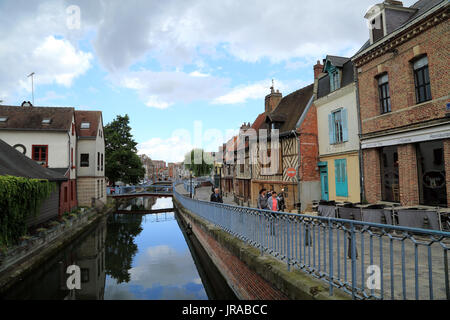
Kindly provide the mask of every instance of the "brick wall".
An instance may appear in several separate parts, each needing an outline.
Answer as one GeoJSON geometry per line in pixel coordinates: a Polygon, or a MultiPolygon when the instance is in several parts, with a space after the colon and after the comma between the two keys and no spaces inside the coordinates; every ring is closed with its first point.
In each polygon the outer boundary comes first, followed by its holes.
{"type": "Polygon", "coordinates": [[[416,154],[416,150],[415,145],[411,144],[404,145],[399,145],[397,149],[398,154],[399,170],[399,181],[400,201],[402,205],[406,206],[419,204],[419,199],[418,176],[416,154]]]}
{"type": "Polygon", "coordinates": [[[381,191],[380,160],[379,151],[376,149],[368,149],[363,151],[363,158],[364,168],[363,166],[364,174],[364,181],[366,200],[370,203],[374,203],[381,200],[381,191]]]}
{"type": "Polygon", "coordinates": [[[300,138],[301,144],[300,148],[301,158],[301,164],[300,177],[301,181],[320,181],[320,174],[318,169],[317,164],[319,160],[318,145],[318,136],[317,132],[318,128],[317,123],[317,114],[315,105],[313,104],[310,108],[300,128],[300,138]]]}
{"type": "Polygon", "coordinates": [[[450,89],[448,61],[449,37],[449,29],[448,20],[414,37],[410,40],[395,48],[398,53],[388,52],[360,67],[358,75],[362,128],[363,134],[385,130],[445,117],[445,104],[450,101],[448,97],[450,89]],[[431,87],[432,101],[416,105],[414,78],[411,60],[423,54],[427,54],[429,62],[429,71],[431,87]],[[376,76],[388,72],[392,112],[381,115],[377,81],[376,76]]]}

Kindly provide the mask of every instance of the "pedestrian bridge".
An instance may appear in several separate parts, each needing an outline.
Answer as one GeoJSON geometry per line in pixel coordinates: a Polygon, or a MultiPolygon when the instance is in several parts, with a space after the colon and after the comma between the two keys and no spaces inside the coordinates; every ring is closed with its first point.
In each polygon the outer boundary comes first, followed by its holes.
{"type": "Polygon", "coordinates": [[[173,187],[172,182],[168,182],[164,183],[160,182],[159,183],[144,185],[130,186],[108,187],[107,190],[107,195],[113,198],[129,198],[147,196],[158,196],[173,197],[173,187]]]}
{"type": "Polygon", "coordinates": [[[450,242],[450,232],[358,220],[337,218],[331,215],[319,216],[285,213],[191,199],[188,195],[173,188],[174,203],[182,219],[203,246],[236,293],[238,297],[245,299],[363,299],[384,300],[411,299],[450,300],[448,251],[450,242]]]}

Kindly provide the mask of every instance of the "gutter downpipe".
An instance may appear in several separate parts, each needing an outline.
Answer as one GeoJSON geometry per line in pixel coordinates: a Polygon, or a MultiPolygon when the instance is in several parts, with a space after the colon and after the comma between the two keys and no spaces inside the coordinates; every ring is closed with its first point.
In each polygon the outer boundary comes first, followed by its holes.
{"type": "Polygon", "coordinates": [[[361,203],[365,202],[366,198],[365,196],[364,177],[364,158],[363,158],[361,141],[362,133],[362,127],[360,109],[359,87],[358,74],[357,69],[355,65],[353,65],[354,78],[354,82],[356,91],[357,117],[358,117],[358,142],[359,148],[358,152],[359,160],[360,185],[360,201],[361,203]]]}
{"type": "Polygon", "coordinates": [[[299,202],[298,211],[299,215],[301,212],[301,185],[300,178],[301,156],[301,148],[300,137],[301,133],[300,132],[300,128],[303,123],[310,108],[314,100],[314,94],[313,94],[308,103],[299,120],[296,125],[296,129],[291,131],[295,136],[297,140],[298,150],[298,154],[297,173],[298,195],[298,204],[299,202]]]}

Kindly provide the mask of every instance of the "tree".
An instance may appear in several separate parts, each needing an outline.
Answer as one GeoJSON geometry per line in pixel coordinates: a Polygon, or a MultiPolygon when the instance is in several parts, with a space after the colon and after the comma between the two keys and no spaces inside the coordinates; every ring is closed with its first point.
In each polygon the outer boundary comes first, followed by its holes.
{"type": "Polygon", "coordinates": [[[186,169],[193,171],[194,176],[198,177],[210,174],[213,167],[213,160],[209,153],[205,153],[203,149],[193,149],[185,155],[185,160],[184,162],[186,169]]]}
{"type": "Polygon", "coordinates": [[[139,157],[137,154],[136,143],[133,138],[129,124],[129,119],[128,115],[123,116],[118,115],[115,120],[105,126],[104,130],[105,142],[105,175],[114,185],[116,181],[121,181],[125,183],[134,184],[139,182],[145,176],[145,170],[139,157]]]}

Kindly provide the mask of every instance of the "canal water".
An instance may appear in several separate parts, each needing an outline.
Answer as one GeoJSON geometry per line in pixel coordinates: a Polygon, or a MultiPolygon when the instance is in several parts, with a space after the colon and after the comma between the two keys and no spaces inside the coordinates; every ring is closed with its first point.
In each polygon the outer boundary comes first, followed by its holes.
{"type": "Polygon", "coordinates": [[[8,291],[0,295],[0,299],[56,299],[125,300],[129,299],[162,300],[179,300],[236,299],[236,297],[193,235],[188,233],[173,208],[172,198],[141,197],[122,201],[117,207],[117,212],[106,217],[71,244],[37,268],[8,291]],[[80,266],[81,288],[71,290],[67,289],[67,268],[70,264],[80,266]]]}

